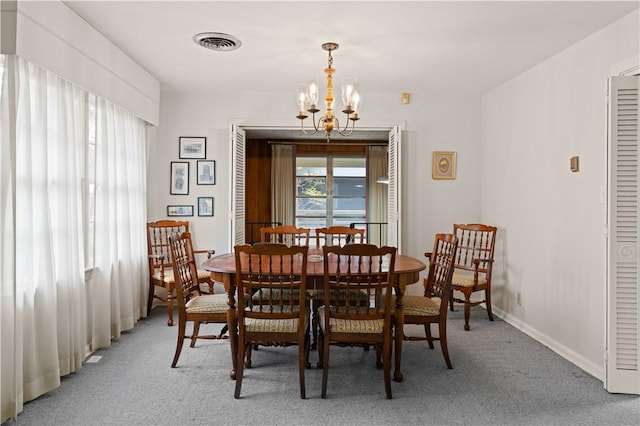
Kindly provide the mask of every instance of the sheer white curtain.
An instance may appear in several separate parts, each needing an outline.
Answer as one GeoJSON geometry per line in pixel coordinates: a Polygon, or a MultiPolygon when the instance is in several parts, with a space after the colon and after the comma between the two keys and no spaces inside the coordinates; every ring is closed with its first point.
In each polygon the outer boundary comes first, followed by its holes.
{"type": "MultiPolygon", "coordinates": [[[[369,146],[368,153],[368,209],[367,216],[368,222],[387,222],[388,185],[377,182],[378,178],[388,175],[388,158],[386,146],[369,146]]],[[[386,234],[386,228],[381,228],[376,225],[369,226],[367,239],[369,243],[380,245],[385,245],[387,241],[386,234]]]]}
{"type": "Polygon", "coordinates": [[[146,127],[145,122],[104,99],[97,99],[96,171],[95,259],[95,266],[89,282],[92,349],[108,346],[112,337],[119,337],[122,331],[132,328],[139,318],[146,313],[147,270],[146,257],[146,127]]]}
{"type": "Polygon", "coordinates": [[[280,222],[284,225],[295,225],[294,208],[295,199],[294,188],[294,179],[295,175],[294,166],[294,145],[272,144],[272,168],[271,177],[272,199],[272,220],[280,222]]]}
{"type": "Polygon", "coordinates": [[[86,303],[82,238],[82,187],[85,96],[84,92],[41,68],[15,57],[8,57],[6,71],[13,81],[3,78],[3,130],[8,110],[10,122],[13,98],[4,99],[5,87],[10,95],[15,90],[15,146],[11,134],[1,145],[15,148],[14,155],[7,164],[3,147],[2,188],[10,188],[12,195],[3,194],[3,227],[2,348],[13,347],[8,360],[2,359],[3,391],[6,373],[12,374],[10,395],[2,394],[2,418],[17,415],[22,409],[23,403],[57,387],[61,376],[79,368],[85,355],[86,329],[86,303]],[[13,195],[15,201],[14,223],[8,224],[10,206],[7,201],[13,195]],[[12,317],[5,316],[5,307],[12,304],[13,313],[12,317]],[[12,182],[11,173],[15,173],[15,187],[12,182]],[[11,261],[16,272],[11,273],[11,261]],[[11,330],[7,337],[3,330],[11,330]]]}
{"type": "Polygon", "coordinates": [[[22,394],[22,386],[16,388],[16,376],[22,364],[17,347],[22,342],[17,331],[21,323],[16,323],[16,309],[22,305],[17,306],[15,294],[15,259],[14,204],[15,185],[13,161],[14,141],[11,135],[14,129],[10,116],[9,108],[14,105],[10,103],[8,59],[5,55],[0,55],[0,197],[0,350],[0,395],[1,413],[0,422],[17,415],[15,404],[18,393],[22,394]]]}
{"type": "Polygon", "coordinates": [[[132,327],[146,309],[147,280],[145,227],[146,219],[146,129],[143,121],[104,100],[97,101],[96,146],[96,198],[95,267],[91,279],[85,284],[84,231],[87,209],[84,203],[84,181],[87,165],[88,93],[39,67],[14,56],[0,56],[2,83],[0,97],[0,228],[1,235],[0,281],[0,393],[1,421],[16,417],[23,409],[23,404],[59,386],[61,377],[80,368],[88,352],[110,344],[111,338],[132,327]]]}

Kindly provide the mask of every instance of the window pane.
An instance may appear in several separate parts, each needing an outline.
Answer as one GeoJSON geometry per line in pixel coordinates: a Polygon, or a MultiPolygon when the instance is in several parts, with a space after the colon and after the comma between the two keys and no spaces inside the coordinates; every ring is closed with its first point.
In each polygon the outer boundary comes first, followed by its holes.
{"type": "Polygon", "coordinates": [[[300,197],[314,197],[325,196],[327,195],[326,184],[326,177],[298,177],[296,186],[297,196],[300,197]]]}
{"type": "Polygon", "coordinates": [[[296,226],[298,227],[307,228],[311,229],[311,234],[315,236],[315,229],[317,228],[326,227],[327,225],[326,221],[326,217],[298,217],[296,220],[296,226]]]}
{"type": "Polygon", "coordinates": [[[326,216],[326,198],[296,198],[296,216],[326,216]]]}
{"type": "Polygon", "coordinates": [[[362,215],[364,216],[366,208],[365,198],[333,198],[333,205],[334,215],[343,215],[347,214],[352,215],[362,215]]]}
{"type": "Polygon", "coordinates": [[[334,176],[353,176],[366,177],[366,159],[363,157],[341,157],[333,159],[333,172],[334,176]]]}
{"type": "Polygon", "coordinates": [[[365,197],[365,177],[338,177],[334,179],[333,184],[333,192],[334,196],[339,197],[365,197]]]}
{"type": "Polygon", "coordinates": [[[296,162],[296,175],[301,176],[326,176],[327,172],[326,164],[327,160],[323,157],[297,157],[296,162]]]}
{"type": "Polygon", "coordinates": [[[361,217],[334,217],[333,221],[333,225],[336,226],[348,226],[352,223],[364,222],[364,218],[363,216],[361,217]]]}

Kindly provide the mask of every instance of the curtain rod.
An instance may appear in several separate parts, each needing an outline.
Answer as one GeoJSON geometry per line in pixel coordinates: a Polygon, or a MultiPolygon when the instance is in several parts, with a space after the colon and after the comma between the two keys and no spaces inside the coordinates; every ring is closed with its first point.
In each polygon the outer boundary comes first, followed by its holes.
{"type": "Polygon", "coordinates": [[[326,141],[267,141],[268,144],[298,145],[329,145],[368,146],[388,146],[388,141],[382,141],[360,142],[362,143],[354,142],[335,142],[337,141],[327,143],[326,141]]]}

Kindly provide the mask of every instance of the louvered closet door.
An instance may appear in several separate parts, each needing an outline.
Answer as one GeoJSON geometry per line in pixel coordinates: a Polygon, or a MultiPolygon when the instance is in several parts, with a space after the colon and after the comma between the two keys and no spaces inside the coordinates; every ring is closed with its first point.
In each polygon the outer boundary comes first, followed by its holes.
{"type": "Polygon", "coordinates": [[[639,129],[640,121],[639,98],[640,76],[630,76],[628,77],[612,77],[610,82],[609,169],[609,214],[610,228],[608,252],[609,261],[608,293],[607,354],[605,387],[609,392],[640,394],[640,377],[639,360],[640,356],[639,327],[640,298],[639,285],[639,262],[638,251],[639,247],[638,206],[639,190],[639,129]]]}
{"type": "Polygon", "coordinates": [[[400,189],[400,150],[401,142],[400,137],[401,133],[399,127],[395,127],[389,132],[388,153],[388,176],[389,180],[388,187],[388,206],[387,245],[397,247],[399,255],[401,252],[401,215],[400,208],[401,204],[400,189]]]}
{"type": "Polygon", "coordinates": [[[230,252],[233,252],[233,247],[238,244],[244,244],[246,240],[245,235],[245,169],[246,150],[245,152],[246,141],[245,130],[235,125],[231,125],[231,145],[232,183],[231,204],[232,208],[231,217],[232,218],[230,244],[231,242],[230,252]]]}

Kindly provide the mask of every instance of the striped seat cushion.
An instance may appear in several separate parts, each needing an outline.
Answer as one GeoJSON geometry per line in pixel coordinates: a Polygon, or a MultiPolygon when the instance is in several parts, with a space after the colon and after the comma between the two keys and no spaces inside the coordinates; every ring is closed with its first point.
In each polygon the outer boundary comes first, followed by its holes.
{"type": "MultiPolygon", "coordinates": [[[[269,319],[245,318],[245,328],[247,332],[260,332],[283,333],[294,333],[298,331],[299,318],[287,319],[269,319]]],[[[303,325],[305,329],[307,328],[309,319],[309,313],[307,309],[307,315],[304,316],[304,323],[303,325]]],[[[285,310],[289,311],[288,307],[284,306],[285,310]]],[[[253,310],[259,309],[254,305],[253,310]]]]}
{"type": "Polygon", "coordinates": [[[215,294],[211,295],[203,295],[192,298],[186,303],[185,307],[187,313],[226,313],[228,308],[228,296],[225,294],[215,294]]]}
{"type": "MultiPolygon", "coordinates": [[[[329,323],[330,331],[338,333],[364,333],[379,334],[383,332],[384,328],[384,319],[366,320],[352,320],[340,319],[331,317],[329,323]]],[[[320,317],[320,325],[323,331],[325,331],[325,307],[324,305],[318,308],[318,313],[320,317]]],[[[344,310],[344,308],[339,307],[340,310],[344,310]]]]}
{"type": "Polygon", "coordinates": [[[272,300],[276,301],[285,300],[289,300],[293,298],[295,300],[299,300],[299,289],[268,289],[262,290],[253,294],[252,298],[253,302],[258,302],[261,300],[272,300]]]}
{"type": "MultiPolygon", "coordinates": [[[[165,269],[164,276],[164,283],[175,283],[175,279],[174,274],[172,269],[165,269]]],[[[198,269],[197,272],[198,281],[204,280],[210,278],[211,272],[206,270],[198,269]]],[[[161,275],[159,271],[156,271],[153,275],[154,280],[161,280],[161,275]]]]}
{"type": "MultiPolygon", "coordinates": [[[[435,297],[429,298],[424,296],[412,295],[405,295],[403,298],[403,307],[404,315],[423,316],[439,316],[441,300],[439,297],[435,297]]],[[[392,311],[395,311],[396,300],[396,296],[392,295],[392,311]]],[[[382,303],[384,303],[384,294],[382,298],[382,303]]]]}
{"type": "MultiPolygon", "coordinates": [[[[465,287],[472,287],[475,285],[474,278],[474,274],[466,272],[454,272],[452,279],[452,285],[456,286],[465,287]]],[[[486,279],[483,275],[478,275],[478,285],[484,284],[488,283],[486,279]]]]}
{"type": "MultiPolygon", "coordinates": [[[[348,292],[350,297],[350,302],[355,302],[357,297],[360,299],[360,303],[366,305],[369,303],[369,297],[367,293],[363,291],[359,290],[352,290],[348,292]]],[[[331,297],[331,301],[345,302],[347,297],[347,290],[336,291],[338,290],[331,290],[332,294],[331,297]]],[[[312,297],[316,300],[324,301],[324,289],[319,289],[315,290],[312,297]]]]}

